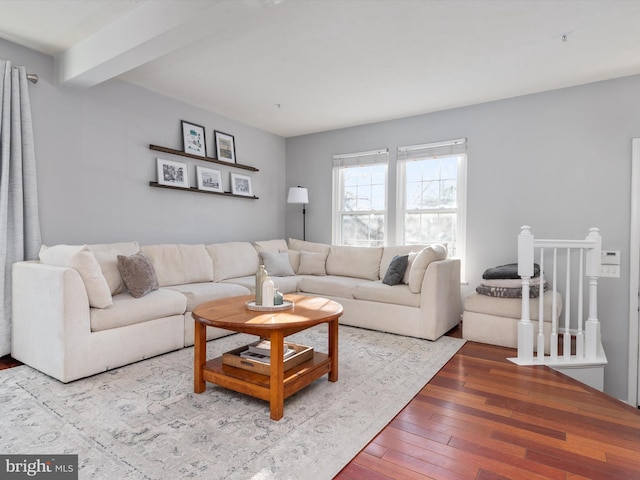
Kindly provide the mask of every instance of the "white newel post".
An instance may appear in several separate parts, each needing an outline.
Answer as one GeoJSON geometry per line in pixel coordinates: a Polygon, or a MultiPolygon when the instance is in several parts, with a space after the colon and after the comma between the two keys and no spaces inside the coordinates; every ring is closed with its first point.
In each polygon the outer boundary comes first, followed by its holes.
{"type": "Polygon", "coordinates": [[[534,273],[534,238],[530,227],[525,225],[521,229],[518,239],[518,274],[522,280],[522,313],[520,322],[518,324],[518,361],[533,362],[533,325],[530,320],[529,292],[530,280],[534,273]]]}
{"type": "Polygon", "coordinates": [[[601,339],[600,334],[600,323],[598,319],[597,306],[597,287],[601,261],[601,239],[598,228],[592,227],[589,234],[586,239],[595,242],[596,246],[592,249],[588,249],[586,255],[586,275],[589,279],[589,305],[588,318],[585,324],[585,357],[592,360],[596,359],[601,339]]]}

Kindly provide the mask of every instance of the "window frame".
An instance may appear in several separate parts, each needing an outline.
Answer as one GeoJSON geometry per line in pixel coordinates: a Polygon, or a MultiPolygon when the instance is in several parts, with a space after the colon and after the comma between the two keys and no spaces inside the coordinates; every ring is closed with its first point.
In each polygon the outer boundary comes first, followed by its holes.
{"type": "Polygon", "coordinates": [[[388,206],[389,184],[389,158],[388,149],[381,149],[374,151],[335,155],[333,157],[332,180],[332,244],[337,245],[345,245],[342,236],[342,219],[344,215],[352,214],[383,214],[383,233],[382,244],[377,246],[386,246],[389,233],[389,215],[388,206]],[[343,173],[348,169],[366,167],[376,165],[384,165],[384,177],[383,210],[363,210],[347,211],[341,209],[344,204],[344,194],[345,190],[343,173]]]}
{"type": "Polygon", "coordinates": [[[465,264],[466,249],[467,197],[467,163],[466,138],[415,146],[398,147],[396,186],[396,238],[399,245],[406,245],[405,232],[405,217],[407,213],[452,213],[456,215],[456,255],[451,257],[461,260],[461,283],[465,282],[466,275],[465,264]],[[457,156],[456,207],[414,209],[408,210],[406,206],[406,187],[407,183],[406,168],[408,162],[433,159],[457,156]]]}

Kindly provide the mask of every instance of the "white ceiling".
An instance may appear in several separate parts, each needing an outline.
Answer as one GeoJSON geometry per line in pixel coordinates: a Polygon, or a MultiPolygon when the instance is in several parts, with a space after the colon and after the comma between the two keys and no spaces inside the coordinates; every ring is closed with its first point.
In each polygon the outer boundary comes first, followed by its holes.
{"type": "Polygon", "coordinates": [[[58,83],[84,89],[115,77],[285,137],[419,114],[640,73],[640,0],[202,0],[0,0],[0,37],[54,56],[58,83]]]}

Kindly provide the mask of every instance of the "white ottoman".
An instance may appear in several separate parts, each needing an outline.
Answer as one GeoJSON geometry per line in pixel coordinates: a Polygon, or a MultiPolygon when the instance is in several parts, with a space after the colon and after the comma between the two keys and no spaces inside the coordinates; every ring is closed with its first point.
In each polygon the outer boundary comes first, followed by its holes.
{"type": "MultiPolygon", "coordinates": [[[[464,308],[462,326],[462,334],[464,339],[477,342],[513,348],[517,348],[517,325],[521,318],[522,303],[520,298],[502,298],[474,293],[464,298],[464,308]]],[[[544,299],[544,312],[545,352],[549,351],[548,338],[551,331],[552,305],[552,292],[545,292],[544,299]]],[[[539,298],[532,298],[530,302],[530,315],[534,329],[534,333],[537,334],[539,314],[539,298]]],[[[561,295],[556,293],[556,315],[558,319],[561,315],[563,303],[561,295]]]]}

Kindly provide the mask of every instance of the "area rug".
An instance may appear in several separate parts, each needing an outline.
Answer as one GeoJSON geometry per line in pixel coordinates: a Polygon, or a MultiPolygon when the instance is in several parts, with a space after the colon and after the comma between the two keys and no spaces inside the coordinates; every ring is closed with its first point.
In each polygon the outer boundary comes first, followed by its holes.
{"type": "MultiPolygon", "coordinates": [[[[339,356],[339,382],[329,382],[325,376],[285,401],[284,416],[279,422],[270,420],[268,403],[209,384],[203,394],[193,394],[193,348],[187,348],[67,384],[63,384],[27,366],[0,371],[0,453],[7,454],[79,454],[79,479],[179,479],[184,478],[274,480],[309,478],[316,480],[331,479],[398,413],[460,348],[465,341],[445,336],[434,342],[340,325],[339,356]]],[[[207,359],[253,341],[255,337],[237,334],[207,343],[207,359]]],[[[287,339],[326,352],[327,326],[319,326],[292,336],[287,339]]]]}

